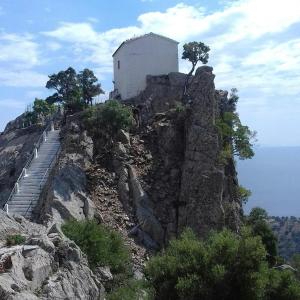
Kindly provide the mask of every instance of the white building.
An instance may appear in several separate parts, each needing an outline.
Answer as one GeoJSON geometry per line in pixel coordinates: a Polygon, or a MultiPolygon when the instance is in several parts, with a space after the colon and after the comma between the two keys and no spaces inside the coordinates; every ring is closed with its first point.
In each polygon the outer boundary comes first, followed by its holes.
{"type": "Polygon", "coordinates": [[[167,74],[171,72],[178,72],[178,42],[166,37],[154,33],[150,33],[139,37],[135,37],[131,39],[124,41],[113,54],[114,74],[114,92],[110,93],[112,98],[118,95],[124,100],[135,96],[145,89],[146,85],[146,75],[160,75],[167,74]]]}

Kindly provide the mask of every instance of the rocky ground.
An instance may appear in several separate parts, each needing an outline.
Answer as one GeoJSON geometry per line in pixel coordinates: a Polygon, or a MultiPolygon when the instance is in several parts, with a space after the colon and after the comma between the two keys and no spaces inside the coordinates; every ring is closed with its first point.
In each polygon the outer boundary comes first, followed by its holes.
{"type": "Polygon", "coordinates": [[[104,299],[104,289],[100,282],[89,268],[86,258],[75,243],[67,239],[56,224],[49,224],[48,227],[29,222],[21,217],[9,217],[0,211],[0,241],[1,245],[0,252],[0,300],[7,300],[64,299],[104,299]],[[23,236],[25,240],[22,244],[18,245],[6,246],[6,240],[7,236],[16,234],[23,236]]]}
{"type": "Polygon", "coordinates": [[[131,233],[137,225],[137,221],[132,207],[125,208],[119,197],[117,185],[118,181],[115,172],[110,172],[102,166],[96,164],[87,170],[88,184],[90,193],[90,197],[93,201],[96,207],[96,218],[103,224],[118,231],[124,239],[132,254],[133,265],[135,270],[141,271],[145,262],[149,256],[149,252],[146,247],[139,242],[131,233]]]}

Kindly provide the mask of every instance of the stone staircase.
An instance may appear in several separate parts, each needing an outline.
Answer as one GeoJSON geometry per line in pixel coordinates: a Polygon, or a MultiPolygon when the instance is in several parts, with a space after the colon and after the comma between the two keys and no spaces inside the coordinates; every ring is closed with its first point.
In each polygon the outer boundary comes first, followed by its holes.
{"type": "Polygon", "coordinates": [[[38,150],[35,150],[34,157],[27,168],[23,172],[23,176],[16,185],[14,193],[6,204],[6,209],[9,214],[18,214],[31,219],[32,212],[37,204],[43,187],[47,181],[50,172],[55,162],[60,147],[59,134],[59,130],[52,130],[47,133],[47,138],[44,134],[43,141],[40,145],[38,150]]]}

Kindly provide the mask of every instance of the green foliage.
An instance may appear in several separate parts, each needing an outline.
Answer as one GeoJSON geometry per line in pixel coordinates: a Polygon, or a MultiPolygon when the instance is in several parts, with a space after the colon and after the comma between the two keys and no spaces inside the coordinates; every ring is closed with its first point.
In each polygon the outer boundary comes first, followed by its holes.
{"type": "Polygon", "coordinates": [[[300,291],[295,284],[295,280],[292,274],[287,275],[278,271],[269,268],[266,259],[266,251],[260,237],[253,235],[250,229],[244,228],[239,236],[227,230],[212,234],[204,241],[198,239],[191,230],[185,230],[178,240],[172,240],[164,252],[150,259],[146,267],[146,276],[154,289],[156,299],[170,299],[175,300],[179,299],[192,300],[196,299],[209,300],[225,300],[237,299],[241,300],[270,299],[299,299],[300,291]],[[295,298],[284,298],[280,295],[291,295],[295,298]],[[284,290],[279,290],[280,285],[284,290]]]}
{"type": "Polygon", "coordinates": [[[35,124],[39,121],[38,120],[37,116],[34,112],[30,111],[26,111],[24,115],[24,125],[25,127],[28,126],[35,124]]]}
{"type": "Polygon", "coordinates": [[[276,262],[277,252],[277,239],[272,230],[270,226],[267,222],[268,215],[266,211],[262,208],[256,207],[257,208],[253,208],[249,215],[249,216],[246,221],[247,224],[251,227],[252,231],[255,236],[260,236],[263,243],[266,249],[267,253],[267,259],[269,263],[272,267],[276,262]]]}
{"type": "Polygon", "coordinates": [[[78,83],[76,71],[71,67],[70,66],[67,70],[63,71],[61,71],[56,74],[48,75],[49,79],[46,84],[46,88],[55,90],[56,92],[50,97],[52,98],[47,98],[48,102],[63,102],[67,103],[72,101],[73,95],[78,93],[79,86],[78,83]]]}
{"type": "Polygon", "coordinates": [[[300,300],[300,286],[299,282],[291,271],[287,270],[279,271],[272,269],[269,272],[269,282],[267,288],[267,299],[274,300],[300,300]]]}
{"type": "Polygon", "coordinates": [[[297,253],[293,255],[291,259],[291,263],[292,267],[296,269],[297,270],[296,275],[296,276],[298,279],[299,281],[300,279],[300,254],[298,253],[297,253]]]}
{"type": "Polygon", "coordinates": [[[248,126],[243,125],[240,120],[239,116],[236,112],[236,105],[239,98],[237,94],[237,89],[233,88],[229,98],[224,98],[219,104],[220,113],[220,117],[216,121],[216,125],[220,133],[223,145],[223,150],[226,150],[227,155],[230,148],[231,156],[232,157],[235,155],[242,159],[248,159],[254,156],[253,146],[252,141],[255,140],[256,132],[251,131],[248,126]]]}
{"type": "Polygon", "coordinates": [[[6,242],[7,246],[11,246],[23,244],[26,240],[25,237],[19,234],[16,234],[12,235],[8,235],[6,238],[6,242]]]}
{"type": "Polygon", "coordinates": [[[237,193],[239,198],[242,202],[243,203],[245,204],[248,200],[248,199],[251,195],[252,194],[250,190],[240,185],[237,188],[237,193]]]}
{"type": "Polygon", "coordinates": [[[262,208],[258,207],[254,207],[251,211],[249,215],[248,220],[250,223],[254,223],[258,221],[266,221],[268,217],[267,211],[262,208]]]}
{"type": "Polygon", "coordinates": [[[102,266],[109,266],[114,273],[126,272],[129,264],[129,251],[124,245],[122,238],[118,233],[98,224],[94,221],[80,221],[72,220],[65,223],[62,227],[64,234],[75,242],[87,256],[90,266],[94,269],[97,265],[102,266]]]}
{"type": "Polygon", "coordinates": [[[112,137],[121,129],[127,129],[131,127],[133,123],[133,119],[132,112],[127,106],[123,105],[117,100],[109,100],[107,102],[88,109],[85,114],[84,118],[85,124],[92,136],[98,136],[105,134],[112,137]]]}
{"type": "Polygon", "coordinates": [[[40,116],[44,116],[45,117],[54,113],[56,109],[56,107],[55,106],[50,104],[46,101],[45,100],[36,98],[33,105],[33,111],[36,115],[40,116]]]}
{"type": "Polygon", "coordinates": [[[33,104],[34,105],[29,106],[30,108],[25,112],[24,121],[25,125],[28,126],[31,124],[35,124],[41,121],[47,117],[48,116],[52,115],[56,110],[56,106],[52,104],[50,104],[46,101],[45,100],[36,98],[33,104]]]}
{"type": "Polygon", "coordinates": [[[183,45],[183,50],[182,59],[186,59],[192,63],[192,67],[189,73],[187,74],[184,87],[183,96],[183,100],[187,93],[188,88],[189,84],[189,81],[194,71],[196,66],[199,61],[205,64],[208,62],[209,56],[208,52],[210,51],[210,48],[202,42],[198,42],[194,41],[195,42],[190,42],[183,45]]]}
{"type": "Polygon", "coordinates": [[[242,125],[242,124],[237,113],[226,112],[216,121],[216,125],[221,135],[223,143],[223,148],[231,147],[232,155],[237,155],[241,159],[248,159],[254,157],[253,145],[250,141],[254,139],[256,133],[251,131],[248,126],[242,125]]]}
{"type": "Polygon", "coordinates": [[[226,165],[228,162],[230,158],[231,160],[232,156],[232,149],[230,145],[228,144],[226,145],[225,145],[223,149],[220,152],[219,157],[218,159],[220,164],[226,165]]]}
{"type": "Polygon", "coordinates": [[[180,102],[177,102],[175,106],[175,111],[178,113],[180,113],[184,111],[185,110],[185,106],[180,102]]]}
{"type": "Polygon", "coordinates": [[[82,92],[82,99],[86,106],[89,104],[92,105],[93,96],[94,97],[100,94],[104,94],[104,92],[101,88],[101,84],[96,82],[99,80],[97,78],[92,71],[88,69],[85,69],[79,73],[78,76],[78,80],[80,84],[82,92]]]}
{"type": "Polygon", "coordinates": [[[78,74],[76,72],[71,66],[67,70],[61,71],[56,74],[49,75],[49,79],[46,84],[46,88],[55,90],[55,93],[46,99],[48,103],[53,103],[60,102],[64,104],[67,111],[75,112],[79,111],[88,106],[88,104],[92,104],[92,98],[100,94],[105,92],[101,89],[101,84],[97,83],[98,79],[91,70],[85,69],[78,74]]]}
{"type": "Polygon", "coordinates": [[[107,299],[110,300],[149,300],[154,299],[153,296],[153,291],[149,286],[146,281],[142,280],[130,280],[118,288],[107,296],[107,299]]]}
{"type": "Polygon", "coordinates": [[[210,51],[210,48],[202,42],[198,42],[194,41],[195,42],[190,42],[183,45],[183,50],[182,59],[186,59],[190,61],[192,64],[192,69],[189,74],[192,74],[195,68],[195,67],[199,61],[205,64],[208,62],[209,56],[208,52],[210,51]]]}

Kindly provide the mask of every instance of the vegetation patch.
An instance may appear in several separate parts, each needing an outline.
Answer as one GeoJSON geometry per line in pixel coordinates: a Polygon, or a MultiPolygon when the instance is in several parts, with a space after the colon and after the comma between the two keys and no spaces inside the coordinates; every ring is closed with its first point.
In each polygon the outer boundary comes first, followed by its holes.
{"type": "Polygon", "coordinates": [[[126,300],[149,300],[154,299],[154,292],[153,290],[145,280],[131,280],[125,283],[108,295],[107,299],[110,300],[121,300],[119,299],[126,300]]]}
{"type": "Polygon", "coordinates": [[[8,235],[6,238],[6,242],[7,246],[11,246],[23,244],[25,243],[26,239],[25,237],[19,234],[15,234],[13,235],[8,235]]]}
{"type": "Polygon", "coordinates": [[[102,104],[97,105],[86,110],[84,118],[84,122],[88,130],[92,136],[97,137],[102,137],[113,138],[117,133],[121,129],[127,130],[132,126],[133,122],[133,116],[132,112],[130,108],[122,104],[117,100],[110,100],[102,104]]]}
{"type": "Polygon", "coordinates": [[[151,259],[146,267],[146,276],[155,291],[155,299],[192,299],[215,300],[244,299],[300,299],[300,285],[291,271],[281,271],[271,268],[266,260],[267,252],[260,236],[255,236],[250,228],[244,228],[240,236],[227,230],[212,234],[205,240],[201,240],[189,229],[185,230],[179,239],[171,241],[165,251],[151,259]]]}
{"type": "Polygon", "coordinates": [[[256,132],[250,130],[248,126],[242,124],[239,117],[238,113],[236,111],[236,105],[239,98],[237,94],[237,89],[233,88],[230,95],[228,99],[224,99],[223,102],[219,103],[220,117],[216,121],[216,125],[219,131],[221,137],[223,148],[220,159],[226,160],[229,157],[237,156],[240,159],[251,159],[254,155],[253,146],[252,142],[255,140],[256,132]]]}
{"type": "Polygon", "coordinates": [[[50,104],[46,101],[41,99],[36,98],[33,104],[28,107],[25,113],[24,118],[24,126],[28,126],[41,122],[43,123],[45,119],[46,118],[51,115],[56,111],[57,107],[56,105],[50,104]]]}
{"type": "Polygon", "coordinates": [[[98,224],[93,220],[84,221],[70,220],[63,225],[62,228],[64,234],[75,242],[87,256],[90,265],[93,269],[97,266],[109,266],[113,273],[117,273],[126,272],[127,268],[130,263],[130,257],[129,250],[125,246],[122,237],[116,232],[102,225],[98,224]]]}

